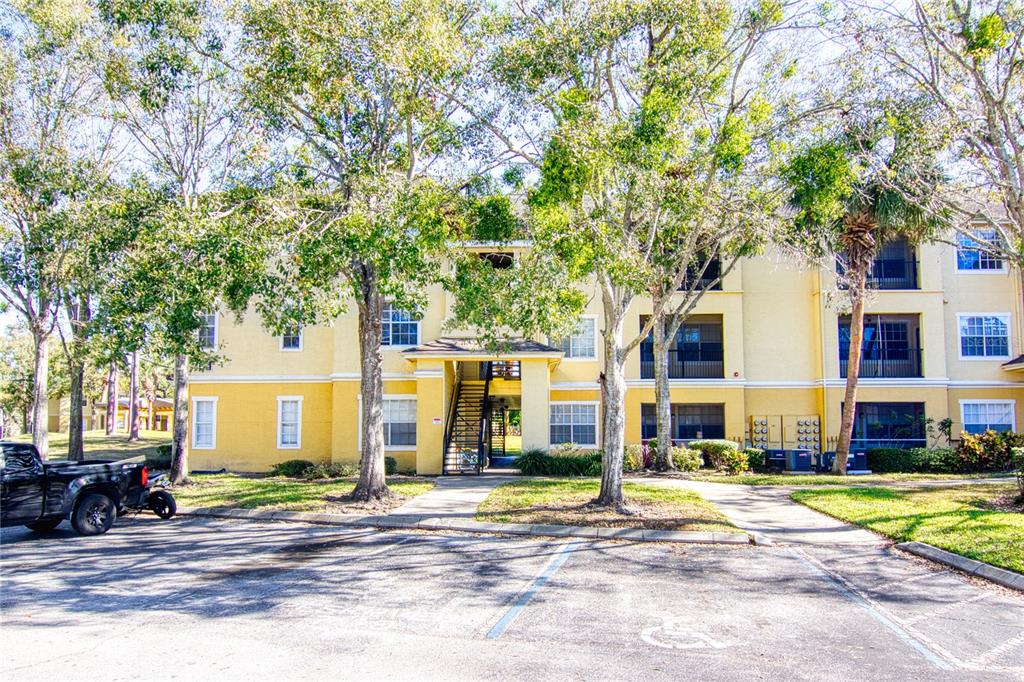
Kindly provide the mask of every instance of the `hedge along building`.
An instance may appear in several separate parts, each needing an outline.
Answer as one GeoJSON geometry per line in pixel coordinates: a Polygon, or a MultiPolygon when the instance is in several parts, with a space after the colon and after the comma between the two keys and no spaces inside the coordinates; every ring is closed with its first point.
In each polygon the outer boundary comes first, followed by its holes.
{"type": "MultiPolygon", "coordinates": [[[[959,245],[889,243],[880,250],[872,274],[873,291],[867,311],[853,447],[933,445],[925,422],[952,419],[952,430],[1016,429],[1024,408],[1023,293],[1018,275],[963,239],[959,245]]],[[[765,447],[829,449],[838,433],[845,381],[846,329],[834,272],[796,266],[777,253],[743,261],[705,295],[668,350],[674,439],[724,437],[765,447]]],[[[562,340],[509,339],[501,354],[490,353],[469,336],[445,329],[451,296],[438,286],[429,292],[428,305],[415,316],[387,305],[383,313],[386,450],[402,470],[431,474],[476,471],[477,451],[501,453],[501,428],[509,410],[521,410],[522,448],[546,448],[566,441],[597,448],[600,444],[601,313],[599,301],[592,300],[574,337],[562,340]]],[[[239,323],[219,313],[207,316],[204,341],[220,349],[227,361],[190,379],[192,467],[261,471],[291,458],[357,463],[360,450],[359,356],[356,313],[350,311],[330,327],[309,327],[285,338],[268,335],[253,314],[239,323]]],[[[655,435],[652,345],[644,343],[627,364],[626,440],[635,443],[655,435]]],[[[472,247],[495,262],[513,268],[526,244],[472,247]]],[[[625,336],[638,333],[651,301],[638,299],[627,318],[625,336]]]]}

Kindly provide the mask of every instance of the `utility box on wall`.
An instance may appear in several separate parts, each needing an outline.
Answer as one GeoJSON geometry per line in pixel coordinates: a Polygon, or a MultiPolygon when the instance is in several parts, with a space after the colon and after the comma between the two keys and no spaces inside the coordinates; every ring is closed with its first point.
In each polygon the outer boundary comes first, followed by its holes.
{"type": "Polygon", "coordinates": [[[801,449],[808,450],[816,455],[821,452],[821,434],[820,417],[816,415],[756,415],[750,417],[748,439],[754,447],[765,449],[801,449]]]}

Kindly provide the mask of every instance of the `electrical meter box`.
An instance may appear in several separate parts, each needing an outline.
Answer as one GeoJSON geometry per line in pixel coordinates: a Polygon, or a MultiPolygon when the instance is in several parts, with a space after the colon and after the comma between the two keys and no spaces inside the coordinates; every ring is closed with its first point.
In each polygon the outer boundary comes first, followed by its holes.
{"type": "Polygon", "coordinates": [[[799,449],[808,450],[816,455],[821,452],[821,421],[819,415],[756,415],[750,417],[749,430],[749,440],[753,447],[764,449],[799,449]]]}

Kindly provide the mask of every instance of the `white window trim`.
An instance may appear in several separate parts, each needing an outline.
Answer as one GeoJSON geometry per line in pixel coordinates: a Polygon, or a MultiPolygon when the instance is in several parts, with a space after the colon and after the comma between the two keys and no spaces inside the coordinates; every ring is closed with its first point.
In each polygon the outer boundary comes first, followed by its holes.
{"type": "Polygon", "coordinates": [[[297,348],[288,348],[284,347],[284,335],[278,336],[279,342],[279,350],[282,352],[299,352],[303,350],[304,336],[303,330],[299,329],[297,333],[299,340],[299,344],[297,348]]]}
{"type": "MultiPolygon", "coordinates": [[[[421,344],[422,332],[422,319],[412,320],[416,325],[416,341],[412,344],[384,344],[381,338],[381,348],[384,350],[400,351],[416,347],[421,344]]],[[[393,302],[387,301],[386,305],[394,305],[393,302]]],[[[402,311],[406,313],[410,311],[402,311]]]]}
{"type": "Polygon", "coordinates": [[[212,315],[214,319],[214,326],[213,343],[209,350],[216,350],[219,345],[219,314],[216,310],[211,312],[203,313],[203,317],[212,315]]]}
{"type": "MultiPolygon", "coordinates": [[[[362,417],[363,413],[362,404],[362,394],[357,395],[357,415],[358,419],[357,426],[357,448],[361,454],[362,446],[362,417]]],[[[385,445],[383,449],[387,452],[415,452],[419,444],[418,421],[417,416],[417,444],[412,446],[404,445],[385,445]]],[[[382,401],[393,400],[410,400],[417,404],[418,410],[417,394],[382,394],[382,401]]]]}
{"type": "Polygon", "coordinates": [[[1008,264],[1006,258],[1001,258],[1002,266],[998,269],[961,269],[959,259],[959,249],[960,251],[959,239],[962,235],[957,233],[957,241],[954,245],[953,252],[953,257],[954,261],[953,266],[954,272],[959,275],[982,275],[1005,274],[1008,272],[1008,264]]]}
{"type": "MultiPolygon", "coordinates": [[[[581,447],[598,447],[601,442],[601,414],[600,401],[549,401],[549,413],[548,438],[550,442],[551,413],[550,407],[557,405],[591,405],[595,406],[595,443],[575,443],[581,447]]],[[[561,443],[549,443],[549,446],[554,446],[561,445],[561,443]]]]}
{"type": "MultiPolygon", "coordinates": [[[[562,362],[595,362],[598,358],[598,334],[597,323],[598,315],[594,314],[585,314],[580,317],[579,321],[584,322],[589,320],[593,327],[594,347],[594,353],[590,356],[563,356],[562,362]]],[[[549,339],[549,344],[553,341],[557,341],[557,339],[549,339]]]]}
{"type": "Polygon", "coordinates": [[[1011,425],[1011,431],[1016,431],[1016,400],[1012,399],[963,399],[959,400],[960,407],[961,427],[966,427],[964,405],[981,404],[994,404],[1009,405],[1010,409],[1011,425]]]}
{"type": "Polygon", "coordinates": [[[190,421],[191,433],[191,446],[193,450],[212,450],[216,449],[217,424],[217,409],[218,397],[210,396],[193,396],[191,401],[192,405],[192,413],[190,421]],[[209,402],[213,404],[212,417],[212,433],[211,444],[208,446],[202,446],[197,444],[196,439],[197,432],[196,427],[196,418],[197,414],[196,405],[199,402],[209,402]]]}
{"type": "Polygon", "coordinates": [[[301,449],[302,416],[303,396],[277,396],[277,415],[276,428],[277,434],[276,445],[278,450],[294,450],[301,449]],[[298,410],[296,430],[296,445],[282,445],[281,434],[282,403],[286,401],[298,401],[298,410]]]}
{"type": "Polygon", "coordinates": [[[1005,362],[1013,357],[1013,343],[1011,322],[1012,321],[1010,312],[966,312],[964,313],[957,313],[956,317],[957,327],[957,349],[959,360],[967,362],[987,361],[992,362],[1005,362]],[[1007,346],[1008,354],[1001,356],[964,356],[963,353],[961,319],[970,317],[992,317],[1001,318],[1006,323],[1007,331],[1007,346]]]}

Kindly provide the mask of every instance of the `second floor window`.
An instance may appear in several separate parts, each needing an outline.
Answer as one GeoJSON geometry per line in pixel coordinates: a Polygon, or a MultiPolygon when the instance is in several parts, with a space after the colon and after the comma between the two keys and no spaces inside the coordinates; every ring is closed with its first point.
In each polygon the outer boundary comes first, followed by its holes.
{"type": "MultiPolygon", "coordinates": [[[[724,378],[723,324],[719,316],[691,316],[679,329],[668,350],[668,362],[669,378],[674,379],[705,378],[724,378]]],[[[649,335],[640,345],[641,378],[649,379],[654,377],[654,362],[653,337],[649,335]]],[[[647,319],[645,315],[640,321],[641,327],[646,324],[647,319]]]]}
{"type": "Polygon", "coordinates": [[[295,329],[297,330],[287,332],[281,336],[281,342],[280,346],[282,351],[298,351],[302,349],[302,333],[301,329],[295,329]]]}
{"type": "MultiPolygon", "coordinates": [[[[903,315],[865,315],[861,353],[860,376],[866,378],[920,377],[921,373],[919,338],[919,324],[917,316],[903,315]]],[[[850,321],[848,317],[839,318],[839,349],[840,377],[847,377],[850,342],[850,321]]]]}
{"type": "MultiPolygon", "coordinates": [[[[1000,271],[1004,270],[1004,264],[1002,259],[990,251],[985,249],[979,241],[958,233],[957,238],[957,271],[976,271],[985,272],[1000,271]]],[[[987,244],[999,244],[999,235],[995,229],[975,230],[974,235],[987,244]]]]}
{"type": "Polygon", "coordinates": [[[411,312],[401,310],[389,303],[383,306],[382,313],[382,346],[416,346],[419,342],[419,322],[411,312]]]}
{"type": "Polygon", "coordinates": [[[585,318],[579,321],[576,333],[566,338],[557,341],[556,346],[560,348],[568,359],[596,359],[596,344],[595,318],[585,318]]]}
{"type": "Polygon", "coordinates": [[[200,327],[198,333],[200,346],[205,349],[212,349],[216,348],[217,342],[217,317],[216,313],[208,313],[200,316],[200,327]]]}
{"type": "Polygon", "coordinates": [[[959,320],[960,350],[962,358],[991,358],[1000,359],[1009,357],[1009,315],[960,315],[959,320]]]}

